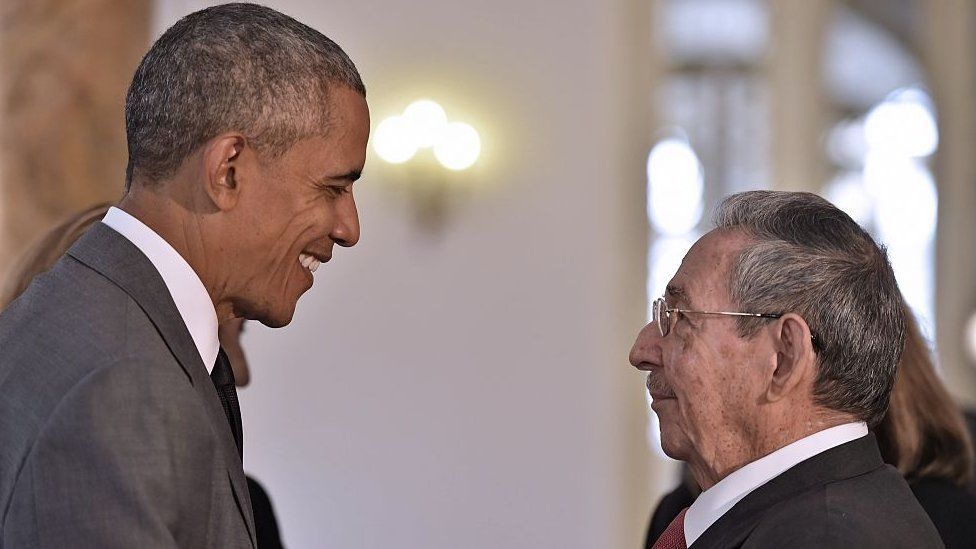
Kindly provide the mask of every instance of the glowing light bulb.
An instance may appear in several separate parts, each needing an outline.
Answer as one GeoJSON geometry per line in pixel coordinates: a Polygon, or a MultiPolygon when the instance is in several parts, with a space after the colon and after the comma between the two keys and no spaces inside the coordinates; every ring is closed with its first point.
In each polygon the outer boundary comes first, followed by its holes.
{"type": "Polygon", "coordinates": [[[976,313],[969,318],[966,324],[964,332],[965,332],[965,344],[970,360],[976,363],[976,313]]]}
{"type": "Polygon", "coordinates": [[[447,116],[445,110],[437,103],[431,100],[419,100],[410,104],[404,111],[402,116],[406,120],[413,135],[413,139],[418,148],[429,147],[434,145],[447,123],[447,116]]]}
{"type": "Polygon", "coordinates": [[[480,154],[481,142],[478,132],[471,126],[462,122],[452,122],[443,127],[434,145],[433,151],[436,158],[444,167],[456,171],[463,170],[474,164],[480,154]]]}
{"type": "Polygon", "coordinates": [[[871,110],[865,118],[865,137],[869,147],[875,151],[884,151],[911,157],[925,157],[931,155],[938,146],[938,129],[928,96],[920,90],[910,89],[900,91],[871,110]]]}
{"type": "Polygon", "coordinates": [[[394,116],[384,120],[377,126],[373,139],[374,150],[384,160],[390,163],[397,164],[405,162],[414,156],[418,148],[414,133],[408,120],[401,116],[394,116]]]}
{"type": "Polygon", "coordinates": [[[647,162],[648,190],[648,215],[656,230],[663,234],[674,236],[681,235],[693,230],[702,217],[703,177],[700,163],[694,151],[686,141],[675,138],[667,138],[655,145],[649,154],[647,162]]]}

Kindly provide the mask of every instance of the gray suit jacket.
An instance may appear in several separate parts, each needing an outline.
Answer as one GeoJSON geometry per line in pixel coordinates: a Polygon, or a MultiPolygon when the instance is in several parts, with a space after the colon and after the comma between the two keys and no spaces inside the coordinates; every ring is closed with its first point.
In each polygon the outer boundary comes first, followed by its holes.
{"type": "Polygon", "coordinates": [[[250,501],[238,451],[214,387],[169,292],[152,264],[132,243],[104,224],[96,223],[50,271],[38,277],[25,293],[0,314],[0,549],[47,547],[107,548],[160,547],[252,547],[256,546],[250,501]]]}

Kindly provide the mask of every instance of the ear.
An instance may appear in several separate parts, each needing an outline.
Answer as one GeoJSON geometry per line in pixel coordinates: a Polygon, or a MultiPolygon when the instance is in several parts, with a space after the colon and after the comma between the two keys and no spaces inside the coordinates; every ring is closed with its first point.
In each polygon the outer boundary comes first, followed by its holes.
{"type": "Polygon", "coordinates": [[[792,394],[806,380],[815,374],[816,357],[813,348],[811,332],[805,320],[800,316],[794,313],[786,313],[770,328],[776,330],[773,335],[776,352],[776,366],[767,389],[767,397],[770,402],[778,401],[792,394]]]}
{"type": "Polygon", "coordinates": [[[240,194],[241,156],[247,144],[246,140],[240,133],[225,133],[210,140],[204,148],[203,159],[206,176],[205,189],[207,194],[217,209],[224,211],[231,209],[236,205],[240,194]]]}

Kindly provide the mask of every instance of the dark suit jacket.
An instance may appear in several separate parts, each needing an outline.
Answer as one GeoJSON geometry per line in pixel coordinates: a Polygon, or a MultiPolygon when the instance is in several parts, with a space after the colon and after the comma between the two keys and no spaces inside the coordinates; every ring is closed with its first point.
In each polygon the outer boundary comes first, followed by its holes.
{"type": "Polygon", "coordinates": [[[254,521],[256,529],[257,549],[279,549],[283,547],[277,522],[272,503],[267,493],[257,480],[249,475],[245,475],[253,511],[254,521]]]}
{"type": "Polygon", "coordinates": [[[255,547],[254,526],[248,492],[238,451],[214,386],[174,303],[155,267],[132,243],[104,224],[96,223],[49,272],[42,275],[0,315],[0,548],[9,549],[44,547],[100,548],[167,547],[255,547]]]}
{"type": "Polygon", "coordinates": [[[948,480],[935,478],[924,478],[913,482],[910,486],[917,499],[934,524],[948,549],[976,548],[976,496],[948,480]]]}
{"type": "Polygon", "coordinates": [[[896,469],[883,463],[874,434],[869,435],[828,450],[798,464],[746,496],[710,527],[692,544],[691,549],[720,548],[795,548],[922,549],[943,547],[939,534],[896,469]]]}

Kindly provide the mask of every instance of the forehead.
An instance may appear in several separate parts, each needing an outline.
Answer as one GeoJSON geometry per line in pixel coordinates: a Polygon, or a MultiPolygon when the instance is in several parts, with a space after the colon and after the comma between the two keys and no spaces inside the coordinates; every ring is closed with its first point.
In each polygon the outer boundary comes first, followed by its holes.
{"type": "Polygon", "coordinates": [[[743,231],[716,230],[708,233],[696,242],[683,259],[681,265],[669,284],[667,297],[669,304],[702,309],[728,306],[730,301],[727,281],[731,266],[742,250],[751,242],[748,236],[743,231]]]}
{"type": "Polygon", "coordinates": [[[285,154],[284,158],[289,166],[321,172],[321,175],[336,175],[356,171],[362,171],[365,161],[366,149],[369,133],[369,115],[367,103],[359,93],[345,86],[341,86],[333,90],[330,103],[329,124],[325,135],[307,138],[296,143],[285,154]]]}
{"type": "Polygon", "coordinates": [[[361,170],[369,134],[369,112],[365,98],[354,90],[345,86],[340,86],[331,92],[330,119],[330,124],[325,137],[327,144],[339,154],[354,157],[346,160],[359,160],[359,166],[361,170]]]}

